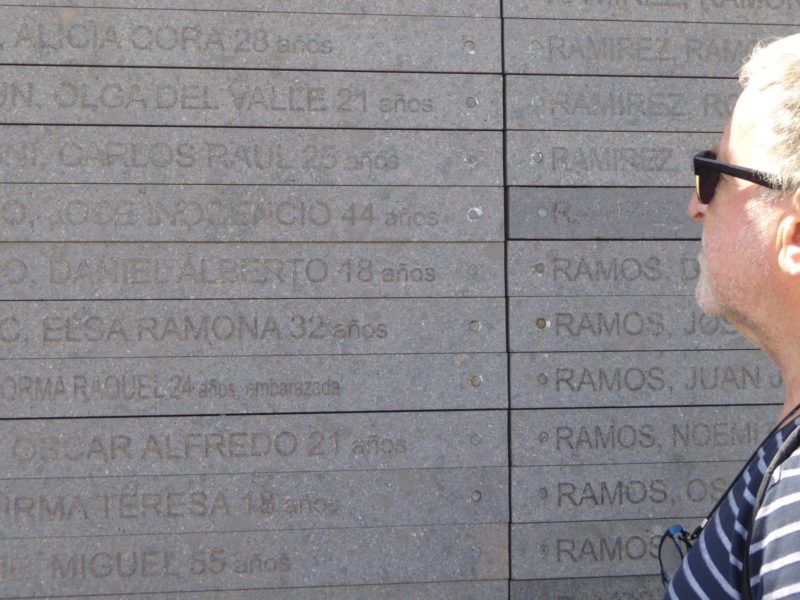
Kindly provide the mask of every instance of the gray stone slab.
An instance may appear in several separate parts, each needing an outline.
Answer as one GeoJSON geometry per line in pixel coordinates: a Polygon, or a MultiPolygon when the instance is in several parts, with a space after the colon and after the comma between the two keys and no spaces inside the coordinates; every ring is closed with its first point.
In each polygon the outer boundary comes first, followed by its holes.
{"type": "Polygon", "coordinates": [[[692,295],[700,272],[697,256],[701,249],[700,242],[672,241],[529,241],[508,243],[508,296],[575,296],[692,295]]]}
{"type": "Polygon", "coordinates": [[[207,183],[359,185],[501,185],[503,180],[502,165],[502,134],[498,132],[473,132],[370,130],[224,129],[207,128],[6,126],[0,148],[0,179],[5,183],[207,183]]]}
{"type": "Polygon", "coordinates": [[[755,43],[764,38],[788,35],[796,32],[796,28],[784,26],[747,24],[706,24],[628,21],[624,22],[580,20],[508,19],[504,22],[505,66],[508,73],[599,75],[631,75],[685,77],[734,77],[755,43]]]}
{"type": "Polygon", "coordinates": [[[1,422],[0,454],[5,478],[73,477],[83,480],[93,477],[116,476],[155,476],[224,473],[274,473],[281,472],[481,467],[504,466],[507,462],[507,420],[505,411],[451,412],[285,415],[278,416],[158,417],[147,419],[102,419],[7,421],[1,422]]]}
{"type": "Polygon", "coordinates": [[[776,403],[784,394],[784,387],[778,367],[762,352],[754,350],[722,351],[715,350],[706,352],[579,352],[510,354],[511,406],[515,408],[613,407],[667,405],[776,403]]]}
{"type": "Polygon", "coordinates": [[[568,297],[509,298],[509,329],[510,351],[515,352],[665,350],[719,350],[752,349],[754,345],[739,334],[733,326],[721,317],[709,317],[699,309],[693,296],[593,296],[584,298],[568,297]]]}
{"type": "Polygon", "coordinates": [[[194,533],[210,533],[264,530],[318,529],[420,525],[508,523],[508,470],[504,467],[469,469],[425,469],[315,473],[208,475],[164,477],[120,477],[81,479],[36,479],[4,480],[0,500],[1,539],[194,533]]]}
{"type": "Polygon", "coordinates": [[[522,467],[512,469],[512,523],[594,521],[621,519],[671,518],[677,514],[701,518],[705,517],[738,473],[742,465],[740,461],[721,462],[640,464],[605,466],[601,470],[596,466],[522,467]]]}
{"type": "MultiPolygon", "coordinates": [[[[440,16],[497,17],[501,14],[499,0],[461,0],[454,2],[447,0],[242,0],[216,0],[212,3],[207,0],[169,0],[168,9],[197,9],[234,10],[264,12],[280,12],[364,14],[374,14],[440,16]]],[[[166,10],[164,0],[102,0],[103,7],[129,8],[134,9],[150,8],[166,10]]],[[[52,0],[4,0],[3,5],[36,6],[52,6],[52,0]]],[[[80,7],[93,8],[97,5],[97,0],[59,0],[59,5],[66,7],[80,7]]]]}
{"type": "Polygon", "coordinates": [[[204,590],[240,590],[250,588],[449,581],[458,580],[495,580],[505,576],[508,568],[508,528],[506,524],[480,525],[302,530],[276,532],[252,532],[197,534],[86,538],[51,538],[0,542],[0,555],[13,553],[19,566],[17,579],[8,581],[0,592],[0,597],[106,594],[204,590]],[[137,569],[131,575],[123,566],[131,567],[135,563],[137,569]]]}
{"type": "Polygon", "coordinates": [[[571,578],[559,580],[544,580],[510,581],[510,600],[660,600],[663,596],[665,590],[658,575],[634,577],[571,578]]]}
{"type": "Polygon", "coordinates": [[[683,21],[722,23],[753,23],[796,24],[800,23],[798,12],[800,5],[796,0],[765,1],[761,0],[670,0],[650,3],[624,0],[616,2],[607,2],[600,0],[580,2],[573,0],[540,1],[520,0],[503,0],[505,17],[577,19],[601,19],[633,21],[683,21]]]}
{"type": "MultiPolygon", "coordinates": [[[[116,595],[103,595],[93,596],[94,600],[297,600],[373,600],[377,599],[390,600],[501,600],[508,597],[508,583],[504,581],[427,583],[416,584],[371,585],[324,587],[282,588],[228,591],[173,593],[139,593],[116,595]]],[[[61,597],[65,600],[78,600],[83,597],[73,596],[61,597]]]]}
{"type": "MultiPolygon", "coordinates": [[[[604,521],[581,523],[523,524],[511,526],[512,579],[565,578],[598,577],[602,576],[659,575],[658,548],[661,537],[666,529],[677,522],[681,522],[681,518],[668,520],[656,520],[604,521]]],[[[687,519],[687,528],[692,528],[696,521],[687,519]]]]}
{"type": "Polygon", "coordinates": [[[701,238],[701,225],[687,218],[686,208],[692,193],[692,188],[533,188],[511,187],[509,191],[508,221],[510,238],[515,239],[646,239],[701,238]]]}
{"type": "Polygon", "coordinates": [[[511,416],[512,464],[516,466],[593,465],[676,462],[745,461],[777,423],[781,396],[775,395],[775,406],[693,407],[597,409],[530,411],[514,411],[511,416]]]}
{"type": "Polygon", "coordinates": [[[504,236],[503,188],[429,187],[275,186],[136,185],[2,184],[0,190],[0,241],[327,241],[502,241],[504,236]]]}
{"type": "Polygon", "coordinates": [[[531,186],[682,186],[695,184],[691,161],[694,154],[719,144],[719,134],[668,133],[660,132],[581,132],[509,131],[507,137],[508,185],[531,186]]]}
{"type": "Polygon", "coordinates": [[[504,296],[504,244],[498,243],[314,244],[126,243],[9,243],[0,245],[0,300],[43,299],[67,299],[280,298],[499,297],[504,296]]]}
{"type": "Polygon", "coordinates": [[[493,75],[370,73],[337,73],[313,71],[279,71],[175,69],[26,67],[0,67],[0,106],[3,110],[5,123],[33,124],[180,125],[286,127],[388,128],[414,129],[502,129],[502,78],[493,75]]]}
{"type": "Polygon", "coordinates": [[[723,130],[740,90],[736,79],[705,79],[551,76],[534,76],[509,76],[506,80],[506,104],[509,129],[532,130],[685,131],[700,131],[719,132],[723,130]]]}
{"type": "Polygon", "coordinates": [[[500,73],[501,68],[500,19],[495,19],[345,15],[329,14],[300,14],[194,10],[168,11],[137,9],[83,9],[6,7],[0,25],[0,63],[9,64],[92,65],[334,70],[338,69],[387,71],[500,73]]]}
{"type": "Polygon", "coordinates": [[[482,299],[273,300],[178,300],[170,301],[4,302],[0,311],[0,358],[47,358],[217,356],[311,354],[347,354],[505,352],[505,303],[503,299],[482,299]]]}
{"type": "Polygon", "coordinates": [[[505,353],[436,355],[425,354],[361,356],[291,356],[218,358],[96,359],[33,359],[0,361],[0,405],[5,418],[41,418],[91,416],[178,415],[309,412],[507,408],[507,361],[505,353]]]}

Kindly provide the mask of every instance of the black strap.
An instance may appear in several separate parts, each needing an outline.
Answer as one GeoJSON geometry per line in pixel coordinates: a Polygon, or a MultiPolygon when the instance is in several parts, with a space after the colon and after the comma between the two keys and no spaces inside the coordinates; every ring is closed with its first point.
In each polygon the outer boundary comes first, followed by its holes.
{"type": "Polygon", "coordinates": [[[750,517],[743,560],[743,567],[740,591],[742,600],[752,600],[750,580],[750,541],[754,527],[757,513],[761,507],[765,494],[773,473],[778,466],[800,446],[800,427],[796,427],[782,444],[769,464],[759,487],[754,503],[753,510],[750,517]]]}

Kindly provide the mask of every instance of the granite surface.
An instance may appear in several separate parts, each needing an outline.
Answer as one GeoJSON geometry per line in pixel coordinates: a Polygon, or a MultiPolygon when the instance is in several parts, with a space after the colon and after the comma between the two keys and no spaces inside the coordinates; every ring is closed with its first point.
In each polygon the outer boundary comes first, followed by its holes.
{"type": "Polygon", "coordinates": [[[511,352],[604,351],[657,350],[691,350],[752,349],[753,345],[722,317],[711,317],[700,311],[693,296],[607,296],[512,298],[508,299],[509,313],[509,341],[511,352]]]}
{"type": "Polygon", "coordinates": [[[4,7],[0,31],[0,62],[4,64],[35,65],[149,66],[170,67],[301,69],[323,70],[499,73],[501,64],[500,19],[344,15],[340,14],[277,13],[195,10],[170,11],[139,9],[24,7],[4,7]]]}
{"type": "Polygon", "coordinates": [[[774,25],[658,22],[527,19],[505,19],[504,26],[505,66],[508,74],[617,75],[683,77],[735,77],[743,61],[757,41],[768,37],[788,35],[797,32],[795,27],[774,25]]]}
{"type": "Polygon", "coordinates": [[[3,303],[0,315],[0,358],[67,358],[277,355],[296,354],[345,354],[502,352],[505,348],[505,299],[423,299],[292,300],[254,300],[88,301],[24,301],[3,303]]]}
{"type": "Polygon", "coordinates": [[[0,300],[46,299],[59,300],[214,298],[246,299],[297,298],[500,297],[504,294],[504,248],[502,243],[449,244],[445,243],[344,244],[324,243],[313,244],[155,243],[146,245],[133,243],[58,243],[5,243],[0,246],[0,300]]]}
{"type": "Polygon", "coordinates": [[[393,128],[406,129],[502,129],[502,78],[497,75],[375,73],[212,69],[180,69],[87,67],[83,68],[0,66],[5,122],[22,124],[167,125],[258,127],[393,128]]]}
{"type": "MultiPolygon", "coordinates": [[[[494,581],[475,581],[434,583],[312,587],[292,588],[271,588],[233,591],[187,592],[104,595],[92,596],[96,600],[298,600],[373,600],[377,598],[385,600],[495,600],[506,597],[508,585],[505,579],[494,581]]],[[[79,600],[76,596],[61,597],[65,600],[79,600]]]]}
{"type": "Polygon", "coordinates": [[[504,17],[511,18],[581,19],[636,21],[666,21],[708,23],[752,23],[794,25],[800,24],[796,4],[789,0],[758,1],[728,0],[662,0],[647,2],[622,0],[611,2],[602,1],[552,0],[541,2],[526,0],[502,0],[504,17]]]}
{"type": "Polygon", "coordinates": [[[647,575],[658,576],[658,545],[665,530],[677,522],[686,522],[691,528],[696,519],[674,514],[671,520],[632,520],[565,523],[511,524],[512,579],[575,579],[575,573],[580,573],[579,577],[638,576],[647,575]]]}
{"type": "Polygon", "coordinates": [[[433,354],[321,356],[217,357],[78,359],[33,359],[0,361],[0,401],[6,418],[31,418],[95,416],[174,415],[341,412],[426,410],[433,406],[441,410],[507,409],[508,370],[506,353],[482,354],[433,354]]]}
{"type": "MultiPolygon", "coordinates": [[[[212,7],[216,10],[234,10],[252,12],[291,12],[326,14],[392,14],[436,16],[500,17],[500,0],[460,0],[456,3],[449,0],[375,0],[214,0],[212,7]]],[[[149,8],[166,10],[206,8],[207,0],[170,0],[166,8],[164,0],[104,0],[103,7],[135,9],[149,8]]],[[[52,0],[4,0],[4,5],[35,6],[52,6],[52,0]]],[[[58,4],[64,7],[81,7],[94,8],[96,3],[91,0],[60,0],[58,4]]]]}
{"type": "Polygon", "coordinates": [[[658,575],[646,576],[588,578],[579,578],[553,579],[534,581],[530,580],[510,581],[510,600],[614,600],[622,598],[634,600],[661,600],[664,593],[664,588],[658,575]]]}
{"type": "Polygon", "coordinates": [[[68,241],[72,242],[117,241],[145,242],[162,241],[279,241],[283,242],[388,241],[502,241],[504,236],[503,190],[499,187],[426,187],[346,186],[186,185],[54,184],[0,184],[0,241],[68,241]]]}
{"type": "Polygon", "coordinates": [[[694,177],[691,160],[694,154],[715,147],[719,140],[719,134],[703,133],[623,132],[510,131],[506,133],[507,149],[508,184],[514,186],[576,186],[581,187],[634,186],[639,187],[694,186],[694,177]]]}
{"type": "Polygon", "coordinates": [[[607,466],[600,473],[595,466],[517,467],[511,469],[512,493],[512,523],[540,523],[558,522],[566,525],[579,521],[632,520],[654,518],[670,519],[677,514],[700,518],[704,518],[741,468],[740,461],[713,462],[635,464],[607,466]]]}
{"type": "Polygon", "coordinates": [[[655,551],[665,525],[702,515],[774,422],[783,390],[778,370],[722,320],[703,316],[693,302],[700,228],[686,218],[693,153],[715,145],[731,109],[738,68],[754,40],[797,29],[797,0],[753,3],[691,0],[648,2],[445,0],[172,0],[9,0],[0,27],[0,341],[0,597],[256,600],[641,600],[661,598],[655,551]]]}
{"type": "Polygon", "coordinates": [[[699,242],[669,241],[516,241],[507,244],[508,295],[529,297],[550,296],[580,297],[585,296],[637,296],[692,295],[700,273],[698,257],[701,247],[699,242]]]}
{"type": "MultiPolygon", "coordinates": [[[[515,239],[680,239],[700,239],[701,225],[686,218],[686,210],[693,188],[615,187],[559,188],[509,187],[508,211],[509,239],[515,239]]],[[[682,185],[689,184],[689,169],[685,175],[676,182],[682,185]]]]}
{"type": "Polygon", "coordinates": [[[54,477],[87,478],[109,476],[148,476],[291,472],[482,467],[505,466],[508,460],[507,416],[504,411],[383,413],[185,417],[3,421],[0,442],[0,456],[6,478],[54,477]]]}
{"type": "Polygon", "coordinates": [[[626,408],[622,410],[594,409],[568,409],[556,411],[512,410],[511,425],[512,465],[519,466],[588,465],[619,465],[635,463],[730,461],[744,461],[774,427],[779,411],[776,398],[775,406],[725,406],[626,408]]]}
{"type": "Polygon", "coordinates": [[[78,537],[159,534],[208,533],[210,539],[223,532],[307,529],[311,530],[421,525],[504,523],[508,521],[508,473],[505,467],[492,468],[373,470],[336,471],[324,473],[248,473],[210,475],[152,476],[32,479],[5,480],[3,496],[11,500],[12,508],[1,516],[4,538],[78,537]],[[44,514],[53,514],[54,518],[42,519],[44,514]]]}
{"type": "Polygon", "coordinates": [[[12,547],[20,562],[16,579],[4,584],[0,597],[10,598],[29,595],[78,594],[82,595],[220,589],[237,590],[268,587],[291,587],[363,583],[368,584],[497,579],[507,574],[508,528],[506,524],[489,525],[425,526],[220,533],[210,542],[207,534],[155,535],[125,537],[75,538],[42,538],[34,540],[0,540],[0,547],[5,553],[12,547]]]}
{"type": "Polygon", "coordinates": [[[205,183],[363,185],[435,185],[494,186],[502,184],[502,134],[498,132],[408,131],[386,130],[326,130],[209,128],[18,126],[6,126],[4,139],[0,144],[0,179],[5,183],[205,183]]]}
{"type": "Polygon", "coordinates": [[[681,406],[709,403],[724,405],[732,404],[775,403],[784,396],[783,382],[777,367],[762,351],[751,350],[715,351],[708,352],[684,351],[658,352],[580,352],[518,353],[510,355],[511,404],[512,408],[530,408],[605,407],[616,410],[630,406],[681,406]]]}
{"type": "Polygon", "coordinates": [[[513,75],[506,78],[507,128],[511,130],[533,130],[638,131],[721,132],[732,110],[740,88],[735,79],[724,79],[629,77],[610,77],[535,75],[513,75]]]}

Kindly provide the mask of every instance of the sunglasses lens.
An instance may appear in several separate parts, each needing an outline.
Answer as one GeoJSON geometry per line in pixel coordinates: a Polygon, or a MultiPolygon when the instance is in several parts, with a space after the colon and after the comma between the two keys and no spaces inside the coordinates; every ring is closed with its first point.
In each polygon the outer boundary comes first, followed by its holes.
{"type": "Polygon", "coordinates": [[[669,536],[662,539],[660,550],[660,557],[662,577],[666,582],[670,581],[681,565],[683,557],[679,543],[669,536]]]}
{"type": "Polygon", "coordinates": [[[670,581],[681,566],[683,558],[688,552],[691,546],[688,540],[688,535],[684,528],[680,525],[676,524],[668,529],[661,538],[658,555],[660,564],[662,581],[667,589],[670,581]]]}
{"type": "Polygon", "coordinates": [[[716,171],[705,171],[696,176],[696,189],[699,201],[703,204],[709,204],[713,198],[719,179],[720,174],[716,171]]]}

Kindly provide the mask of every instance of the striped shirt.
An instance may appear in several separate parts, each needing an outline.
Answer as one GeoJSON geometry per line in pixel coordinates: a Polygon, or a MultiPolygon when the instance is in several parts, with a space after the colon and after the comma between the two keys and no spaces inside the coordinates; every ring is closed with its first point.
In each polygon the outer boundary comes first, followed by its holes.
{"type": "MultiPolygon", "coordinates": [[[[740,600],[740,586],[747,533],[755,499],[767,467],[784,440],[800,422],[799,417],[767,438],[759,448],[757,453],[731,489],[670,582],[665,599],[681,600],[696,599],[710,600],[725,599],[740,600]]],[[[786,459],[774,472],[756,519],[750,549],[751,590],[753,599],[774,600],[782,598],[800,598],[800,449],[786,459]]]]}

